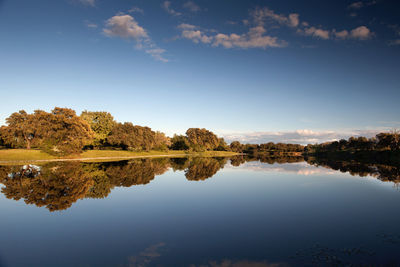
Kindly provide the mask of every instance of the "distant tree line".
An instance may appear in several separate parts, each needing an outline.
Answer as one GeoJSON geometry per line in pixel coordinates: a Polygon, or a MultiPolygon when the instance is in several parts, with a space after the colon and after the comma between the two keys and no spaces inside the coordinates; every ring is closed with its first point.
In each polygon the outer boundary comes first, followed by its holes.
{"type": "Polygon", "coordinates": [[[320,144],[308,145],[305,148],[305,154],[314,154],[332,152],[346,152],[369,151],[400,151],[400,134],[395,131],[391,133],[378,133],[375,137],[371,138],[361,137],[350,137],[348,140],[342,139],[338,141],[328,142],[320,144]]]}
{"type": "Polygon", "coordinates": [[[186,135],[175,135],[171,138],[167,137],[163,132],[155,131],[148,127],[135,125],[129,122],[121,123],[116,122],[110,113],[102,111],[93,112],[89,111],[83,111],[79,117],[74,110],[66,108],[60,108],[56,107],[51,112],[47,112],[40,110],[35,110],[31,115],[23,110],[13,113],[6,120],[7,125],[0,128],[0,146],[12,148],[40,149],[50,154],[57,155],[64,155],[81,153],[83,149],[103,149],[107,148],[134,151],[148,151],[152,150],[165,151],[170,149],[175,150],[189,150],[199,152],[214,150],[219,151],[227,151],[229,148],[224,139],[219,137],[209,130],[197,128],[191,128],[186,131],[186,135]]]}
{"type": "Polygon", "coordinates": [[[304,146],[302,145],[296,144],[274,143],[271,142],[262,144],[241,144],[241,143],[237,141],[233,141],[230,145],[230,150],[236,152],[251,153],[249,154],[265,153],[274,154],[285,153],[298,152],[302,153],[304,150],[304,146]]]}

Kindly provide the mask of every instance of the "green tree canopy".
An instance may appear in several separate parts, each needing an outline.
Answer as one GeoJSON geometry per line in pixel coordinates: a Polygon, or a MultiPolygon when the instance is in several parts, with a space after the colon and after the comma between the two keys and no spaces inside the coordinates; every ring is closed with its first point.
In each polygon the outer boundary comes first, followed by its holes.
{"type": "Polygon", "coordinates": [[[150,129],[149,127],[145,127],[134,125],[131,123],[118,123],[113,129],[107,139],[108,143],[114,146],[121,147],[121,148],[133,151],[140,151],[144,150],[147,151],[151,150],[155,145],[155,132],[150,129]]]}
{"type": "Polygon", "coordinates": [[[92,112],[90,111],[83,111],[80,116],[83,120],[87,122],[94,133],[93,146],[98,147],[105,144],[107,138],[110,133],[116,124],[116,123],[113,117],[109,112],[101,111],[92,112]]]}
{"type": "Polygon", "coordinates": [[[213,150],[217,148],[220,142],[220,141],[216,135],[212,132],[203,128],[202,129],[198,128],[190,128],[186,131],[186,135],[189,142],[191,148],[196,151],[213,150]]]}

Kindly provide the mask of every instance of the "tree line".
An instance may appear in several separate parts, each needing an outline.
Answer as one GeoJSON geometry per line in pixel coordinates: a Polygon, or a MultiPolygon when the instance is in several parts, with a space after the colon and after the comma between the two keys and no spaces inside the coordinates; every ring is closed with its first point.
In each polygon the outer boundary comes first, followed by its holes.
{"type": "Polygon", "coordinates": [[[315,154],[331,152],[347,152],[370,151],[391,151],[393,152],[400,151],[400,134],[396,131],[391,132],[378,133],[375,137],[370,138],[362,137],[350,137],[348,140],[342,139],[338,141],[328,142],[320,144],[307,145],[305,148],[305,153],[310,154],[315,154]]]}
{"type": "Polygon", "coordinates": [[[230,150],[236,152],[240,152],[253,154],[262,153],[281,153],[298,152],[302,152],[304,151],[304,147],[303,145],[295,144],[275,143],[271,142],[262,144],[242,144],[238,141],[233,141],[230,145],[230,150]]]}
{"type": "Polygon", "coordinates": [[[55,107],[52,111],[35,110],[31,115],[23,110],[11,114],[6,120],[6,126],[0,127],[0,146],[12,148],[40,149],[50,154],[57,155],[79,154],[84,149],[119,149],[140,152],[154,150],[163,151],[170,150],[189,150],[199,152],[214,150],[219,151],[227,151],[229,147],[224,140],[209,130],[197,128],[189,128],[184,135],[175,135],[171,138],[158,131],[154,131],[148,127],[136,125],[130,122],[120,123],[115,121],[113,117],[109,112],[101,111],[83,111],[79,117],[73,109],[55,107]]]}

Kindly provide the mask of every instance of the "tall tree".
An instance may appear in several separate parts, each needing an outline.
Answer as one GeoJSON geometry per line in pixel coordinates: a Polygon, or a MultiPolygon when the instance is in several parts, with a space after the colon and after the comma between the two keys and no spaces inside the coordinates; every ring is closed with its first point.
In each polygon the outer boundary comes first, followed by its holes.
{"type": "Polygon", "coordinates": [[[31,143],[36,137],[38,129],[35,124],[33,115],[26,112],[27,111],[22,110],[9,115],[11,116],[6,119],[7,126],[2,128],[1,130],[4,141],[14,148],[21,147],[26,147],[26,149],[31,149],[31,143]]]}
{"type": "Polygon", "coordinates": [[[186,135],[192,149],[196,151],[211,150],[213,150],[217,148],[219,144],[219,140],[218,138],[214,133],[203,128],[202,129],[198,128],[190,128],[186,131],[186,135]]]}
{"type": "MultiPolygon", "coordinates": [[[[42,114],[43,118],[47,116],[46,123],[41,123],[41,130],[43,131],[42,135],[44,139],[42,147],[48,152],[54,154],[59,154],[63,155],[68,154],[80,153],[83,147],[92,141],[94,135],[88,123],[77,116],[74,110],[66,108],[60,108],[56,107],[49,114],[42,114]]],[[[43,119],[39,120],[43,122],[43,119]]]]}
{"type": "Polygon", "coordinates": [[[113,117],[109,112],[99,111],[94,112],[88,111],[83,111],[80,116],[84,120],[89,124],[94,134],[93,146],[97,147],[105,144],[108,135],[109,135],[116,123],[113,117]]]}
{"type": "Polygon", "coordinates": [[[143,150],[148,151],[154,148],[155,142],[155,132],[150,129],[149,127],[145,127],[134,125],[131,123],[118,123],[113,129],[107,139],[107,140],[111,145],[123,148],[124,149],[134,151],[141,151],[143,150]]]}
{"type": "Polygon", "coordinates": [[[175,134],[171,139],[171,143],[170,148],[173,150],[188,150],[189,148],[189,142],[186,136],[182,135],[177,135],[175,134]]]}

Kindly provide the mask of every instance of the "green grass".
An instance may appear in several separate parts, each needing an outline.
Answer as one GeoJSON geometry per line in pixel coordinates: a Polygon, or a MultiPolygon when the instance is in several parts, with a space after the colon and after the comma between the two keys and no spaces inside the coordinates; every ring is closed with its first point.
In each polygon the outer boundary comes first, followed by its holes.
{"type": "Polygon", "coordinates": [[[6,161],[27,160],[48,160],[55,159],[55,157],[43,152],[39,150],[35,150],[17,149],[7,149],[3,150],[0,150],[0,161],[6,161]]]}
{"type": "Polygon", "coordinates": [[[98,159],[103,161],[106,160],[114,160],[127,158],[132,157],[132,158],[139,157],[174,156],[191,156],[214,157],[220,157],[236,155],[237,153],[232,152],[216,151],[199,152],[177,151],[158,151],[140,152],[136,152],[116,150],[92,150],[86,151],[78,155],[73,155],[61,158],[52,156],[39,150],[13,149],[6,149],[4,150],[0,150],[0,162],[3,163],[19,161],[37,161],[63,159],[83,159],[94,160],[98,159]]]}

